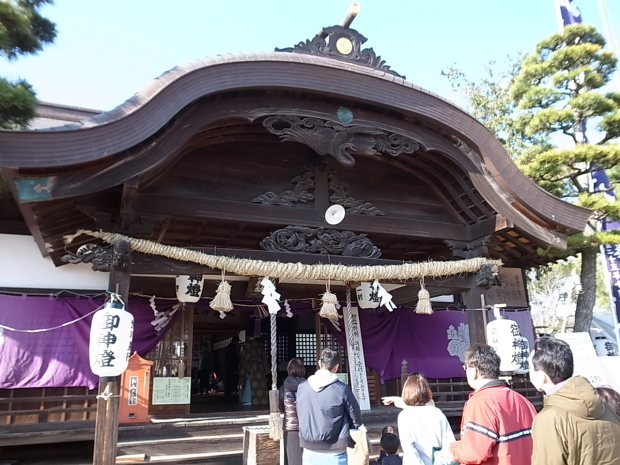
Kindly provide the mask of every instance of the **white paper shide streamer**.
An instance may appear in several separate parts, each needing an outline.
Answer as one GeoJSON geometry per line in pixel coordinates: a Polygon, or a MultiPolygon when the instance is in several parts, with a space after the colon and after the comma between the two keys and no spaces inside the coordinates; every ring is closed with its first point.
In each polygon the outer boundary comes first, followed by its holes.
{"type": "Polygon", "coordinates": [[[287,298],[284,302],[284,308],[286,312],[286,316],[289,318],[292,318],[293,316],[293,315],[290,304],[289,305],[287,298]]]}
{"type": "Polygon", "coordinates": [[[384,306],[391,312],[398,307],[392,302],[392,295],[380,284],[378,280],[373,281],[373,286],[378,293],[380,300],[380,306],[384,306]]]}
{"type": "Polygon", "coordinates": [[[270,314],[276,314],[280,310],[280,306],[278,302],[281,296],[276,290],[275,286],[271,280],[266,277],[260,282],[263,287],[261,293],[264,297],[263,296],[262,302],[267,305],[270,314]]]}

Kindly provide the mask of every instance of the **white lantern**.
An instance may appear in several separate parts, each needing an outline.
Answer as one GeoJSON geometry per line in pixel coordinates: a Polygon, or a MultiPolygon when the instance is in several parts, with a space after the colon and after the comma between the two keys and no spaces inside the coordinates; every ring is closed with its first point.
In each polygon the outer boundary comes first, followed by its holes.
{"type": "Polygon", "coordinates": [[[186,303],[195,303],[199,301],[201,297],[203,286],[203,275],[178,275],[176,278],[176,295],[179,302],[186,303]]]}
{"type": "Polygon", "coordinates": [[[121,375],[127,368],[131,350],[134,326],[134,318],[132,314],[124,310],[124,304],[114,301],[105,303],[105,307],[94,314],[91,325],[89,351],[89,361],[92,372],[100,377],[113,377],[121,375]]]}
{"type": "MultiPolygon", "coordinates": [[[[487,324],[487,341],[490,346],[494,348],[501,360],[500,367],[500,372],[515,372],[520,366],[519,360],[515,356],[515,349],[521,341],[520,331],[517,323],[513,321],[499,317],[499,318],[487,324]]],[[[499,316],[496,313],[496,318],[499,316]]]]}
{"type": "Polygon", "coordinates": [[[593,342],[596,353],[598,357],[605,356],[615,356],[615,351],[613,345],[604,335],[596,336],[593,342]]]}
{"type": "Polygon", "coordinates": [[[364,309],[373,309],[379,307],[380,303],[379,289],[372,283],[366,282],[362,282],[356,289],[358,305],[364,309]]]}
{"type": "Polygon", "coordinates": [[[518,362],[520,366],[515,371],[516,374],[524,374],[529,372],[529,358],[530,354],[529,345],[529,340],[521,335],[514,349],[513,355],[518,362]]]}

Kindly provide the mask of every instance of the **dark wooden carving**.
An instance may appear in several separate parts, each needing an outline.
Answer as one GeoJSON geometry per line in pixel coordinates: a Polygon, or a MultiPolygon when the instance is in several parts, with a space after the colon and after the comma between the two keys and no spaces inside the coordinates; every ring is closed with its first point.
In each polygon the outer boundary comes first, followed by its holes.
{"type": "Polygon", "coordinates": [[[91,263],[93,271],[100,271],[109,272],[112,264],[113,250],[113,245],[103,246],[95,244],[86,244],[81,246],[80,246],[75,254],[70,252],[61,258],[62,262],[75,264],[80,263],[91,263]]]}
{"type": "Polygon", "coordinates": [[[380,258],[381,250],[374,246],[365,234],[356,234],[351,231],[339,231],[332,229],[299,227],[301,226],[289,226],[276,231],[261,241],[260,246],[263,250],[304,253],[314,253],[338,255],[367,258],[380,258]]]}
{"type": "Polygon", "coordinates": [[[349,196],[349,185],[342,181],[334,175],[330,174],[328,177],[329,192],[333,192],[330,196],[330,200],[332,203],[342,205],[348,213],[375,216],[383,216],[386,214],[374,206],[374,205],[363,200],[357,200],[349,196]]]}
{"type": "Polygon", "coordinates": [[[339,26],[334,26],[321,29],[323,34],[317,34],[313,39],[300,42],[293,47],[284,48],[282,49],[276,48],[275,51],[301,53],[329,56],[371,67],[405,79],[405,76],[401,75],[390,68],[380,56],[377,56],[372,48],[362,49],[362,46],[367,40],[364,36],[355,30],[339,26]]]}
{"type": "Polygon", "coordinates": [[[292,190],[288,190],[278,194],[269,191],[256,198],[252,199],[252,203],[257,203],[284,206],[291,207],[295,203],[305,203],[314,200],[314,195],[308,191],[315,188],[315,183],[314,179],[315,175],[314,171],[315,167],[311,163],[304,166],[307,170],[302,176],[297,176],[290,181],[296,185],[292,190]]]}
{"type": "Polygon", "coordinates": [[[298,142],[308,146],[321,156],[330,155],[344,166],[351,167],[355,165],[354,155],[376,156],[383,154],[395,157],[402,153],[412,153],[419,148],[420,144],[411,138],[388,132],[374,127],[358,125],[348,126],[335,121],[324,120],[316,118],[284,115],[268,116],[263,123],[264,127],[270,132],[279,136],[282,140],[298,142]]]}
{"type": "Polygon", "coordinates": [[[481,287],[487,289],[494,286],[500,286],[502,283],[501,278],[499,274],[499,268],[497,265],[489,264],[484,264],[480,269],[476,275],[476,286],[481,287]]]}
{"type": "Polygon", "coordinates": [[[443,241],[452,249],[453,256],[466,259],[484,256],[488,256],[489,252],[488,247],[492,238],[491,234],[473,241],[457,240],[447,240],[443,241]]]}
{"type": "Polygon", "coordinates": [[[113,268],[119,271],[125,271],[129,270],[131,263],[131,245],[126,240],[121,240],[115,244],[112,265],[113,268]]]}

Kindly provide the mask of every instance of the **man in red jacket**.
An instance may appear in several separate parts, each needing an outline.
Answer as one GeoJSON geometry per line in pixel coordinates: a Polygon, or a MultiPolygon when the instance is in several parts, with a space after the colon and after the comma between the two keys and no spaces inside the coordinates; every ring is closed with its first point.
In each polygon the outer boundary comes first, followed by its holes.
{"type": "Polygon", "coordinates": [[[455,460],[463,464],[506,465],[530,465],[533,447],[531,428],[536,412],[534,406],[525,398],[505,385],[499,378],[500,372],[500,358],[491,346],[474,344],[465,352],[465,368],[469,385],[474,389],[464,407],[461,428],[461,439],[450,445],[450,452],[455,460]]]}

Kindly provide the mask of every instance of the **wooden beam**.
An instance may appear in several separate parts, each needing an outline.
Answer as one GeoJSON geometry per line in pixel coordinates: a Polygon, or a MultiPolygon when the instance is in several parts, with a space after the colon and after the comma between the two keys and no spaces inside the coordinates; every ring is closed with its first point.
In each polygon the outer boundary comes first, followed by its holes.
{"type": "Polygon", "coordinates": [[[121,221],[120,230],[124,231],[128,230],[129,226],[134,220],[134,202],[137,194],[138,186],[138,177],[136,176],[124,182],[120,210],[120,215],[121,221]]]}
{"type": "MultiPolygon", "coordinates": [[[[441,295],[445,295],[456,294],[468,291],[475,286],[475,274],[467,274],[460,276],[455,276],[443,278],[425,278],[425,286],[432,298],[441,295]]],[[[417,281],[410,281],[406,286],[390,291],[394,302],[400,305],[404,305],[418,301],[417,295],[420,287],[417,281]]]]}
{"type": "MultiPolygon", "coordinates": [[[[325,211],[303,209],[223,200],[189,198],[181,196],[150,194],[138,194],[136,201],[136,214],[155,214],[179,217],[192,217],[203,220],[212,219],[267,225],[293,225],[312,227],[329,227],[323,217],[325,211]]],[[[373,233],[422,238],[438,238],[459,240],[470,236],[468,227],[456,224],[398,218],[383,216],[379,217],[349,214],[338,226],[338,230],[352,230],[359,233],[373,233]]]]}
{"type": "Polygon", "coordinates": [[[161,225],[159,234],[155,242],[160,243],[161,243],[170,224],[171,220],[172,219],[168,216],[167,216],[161,225]]]}
{"type": "Polygon", "coordinates": [[[486,322],[485,311],[481,310],[482,307],[481,296],[485,292],[476,287],[462,294],[463,302],[468,310],[467,310],[470,341],[471,344],[486,344],[486,322]]]}

